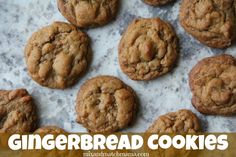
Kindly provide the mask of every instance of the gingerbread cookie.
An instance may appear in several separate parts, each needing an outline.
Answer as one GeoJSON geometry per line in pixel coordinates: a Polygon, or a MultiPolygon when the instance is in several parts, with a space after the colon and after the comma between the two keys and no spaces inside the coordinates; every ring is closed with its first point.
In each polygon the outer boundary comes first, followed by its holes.
{"type": "Polygon", "coordinates": [[[143,0],[145,3],[153,6],[157,6],[164,5],[168,3],[175,1],[173,0],[143,0]]]}
{"type": "Polygon", "coordinates": [[[206,58],[199,62],[191,71],[189,75],[189,82],[191,90],[193,94],[192,103],[196,109],[202,113],[206,114],[229,115],[236,113],[236,60],[233,56],[224,54],[222,55],[206,58]]]}
{"type": "Polygon", "coordinates": [[[178,40],[176,35],[170,24],[158,18],[154,18],[152,19],[138,19],[133,21],[129,26],[123,36],[120,42],[119,49],[119,61],[122,71],[129,76],[132,80],[151,80],[156,78],[170,71],[173,67],[175,65],[178,54],[178,40]]]}
{"type": "Polygon", "coordinates": [[[196,133],[201,131],[200,123],[199,120],[196,115],[192,112],[188,110],[180,110],[176,112],[171,112],[161,116],[157,119],[147,131],[147,133],[196,133]]]}
{"type": "Polygon", "coordinates": [[[36,127],[37,121],[36,107],[33,102],[32,98],[25,89],[19,89],[15,90],[0,90],[0,121],[1,119],[0,128],[0,133],[28,133],[34,131],[36,127]]]}
{"type": "Polygon", "coordinates": [[[124,128],[130,124],[133,120],[135,116],[137,103],[135,94],[133,90],[119,79],[111,76],[100,76],[89,80],[82,86],[78,94],[77,99],[76,109],[77,115],[77,122],[82,124],[85,127],[91,132],[102,133],[110,133],[115,132],[124,128]]]}
{"type": "Polygon", "coordinates": [[[68,0],[57,0],[58,6],[59,9],[61,13],[68,21],[77,26],[83,28],[99,26],[107,24],[109,22],[113,19],[114,19],[117,13],[119,4],[119,0],[68,0]]]}
{"type": "Polygon", "coordinates": [[[235,12],[236,0],[201,0],[203,1],[195,0],[183,0],[180,11],[180,22],[184,29],[193,36],[201,42],[206,45],[210,47],[217,48],[223,48],[231,45],[232,41],[235,37],[236,19],[235,12]]]}
{"type": "Polygon", "coordinates": [[[34,133],[39,134],[61,134],[66,133],[66,131],[56,126],[45,126],[43,127],[42,127],[36,130],[34,133]]]}
{"type": "Polygon", "coordinates": [[[56,88],[63,89],[71,86],[76,83],[78,79],[83,73],[86,69],[88,64],[89,58],[89,54],[91,53],[90,42],[88,36],[84,33],[80,31],[75,27],[73,25],[61,22],[54,22],[53,24],[43,28],[33,34],[29,40],[26,46],[25,51],[25,56],[28,69],[29,73],[34,80],[41,85],[51,88],[56,88]]]}

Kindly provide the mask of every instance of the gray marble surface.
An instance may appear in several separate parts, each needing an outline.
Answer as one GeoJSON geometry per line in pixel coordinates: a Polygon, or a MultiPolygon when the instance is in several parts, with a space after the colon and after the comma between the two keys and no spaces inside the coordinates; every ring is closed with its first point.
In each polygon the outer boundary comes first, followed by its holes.
{"type": "Polygon", "coordinates": [[[47,124],[57,125],[71,132],[82,132],[86,131],[83,127],[75,122],[76,113],[74,108],[75,104],[76,95],[82,83],[89,78],[102,74],[113,75],[118,77],[135,89],[140,101],[140,105],[136,123],[124,131],[140,132],[145,131],[152,122],[157,117],[162,114],[184,108],[192,110],[200,117],[204,131],[215,132],[236,132],[236,117],[205,116],[197,112],[191,105],[191,95],[188,83],[188,73],[193,66],[201,59],[205,57],[223,53],[228,53],[236,56],[236,45],[224,50],[212,49],[204,46],[184,32],[178,21],[179,1],[160,8],[156,8],[146,5],[139,0],[121,0],[122,5],[120,11],[116,20],[104,27],[89,30],[85,30],[92,39],[93,57],[92,65],[85,76],[71,89],[63,90],[54,90],[42,87],[37,84],[31,79],[27,73],[23,50],[27,40],[34,31],[55,21],[66,21],[61,15],[57,9],[56,0],[0,0],[0,88],[4,89],[27,88],[34,98],[39,110],[40,125],[49,125],[47,124]],[[154,81],[146,82],[136,82],[131,80],[121,72],[118,62],[118,44],[122,33],[130,22],[137,17],[156,17],[158,16],[170,22],[175,28],[180,40],[181,51],[177,67],[170,73],[154,81]]]}

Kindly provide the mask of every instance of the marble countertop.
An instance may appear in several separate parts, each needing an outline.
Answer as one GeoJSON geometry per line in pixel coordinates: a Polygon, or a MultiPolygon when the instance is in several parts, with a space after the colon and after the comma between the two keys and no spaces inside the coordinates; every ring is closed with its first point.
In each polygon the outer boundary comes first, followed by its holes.
{"type": "Polygon", "coordinates": [[[122,0],[120,11],[116,20],[104,27],[89,30],[85,30],[92,39],[93,57],[92,65],[85,76],[72,88],[64,90],[54,90],[42,87],[35,83],[28,75],[24,58],[24,47],[28,39],[33,32],[42,27],[50,24],[54,21],[66,21],[57,9],[56,0],[0,0],[0,85],[1,89],[5,89],[26,88],[32,94],[39,109],[40,125],[57,125],[71,132],[82,132],[86,131],[83,127],[75,122],[76,113],[75,112],[75,103],[76,95],[82,83],[89,78],[103,74],[117,76],[132,87],[136,92],[140,101],[140,105],[135,124],[124,131],[141,132],[146,130],[149,126],[159,115],[185,108],[193,111],[200,117],[204,131],[213,132],[236,132],[236,117],[205,116],[196,111],[191,104],[191,95],[188,83],[188,73],[195,64],[200,60],[205,57],[223,53],[227,53],[236,56],[236,44],[230,48],[222,50],[218,49],[212,49],[204,46],[184,32],[178,21],[178,14],[180,1],[160,8],[157,8],[146,5],[140,0],[122,0]],[[172,72],[158,79],[148,82],[137,82],[131,80],[121,72],[118,62],[118,44],[122,33],[130,22],[137,17],[159,17],[168,21],[174,26],[180,40],[181,50],[178,65],[172,72]]]}

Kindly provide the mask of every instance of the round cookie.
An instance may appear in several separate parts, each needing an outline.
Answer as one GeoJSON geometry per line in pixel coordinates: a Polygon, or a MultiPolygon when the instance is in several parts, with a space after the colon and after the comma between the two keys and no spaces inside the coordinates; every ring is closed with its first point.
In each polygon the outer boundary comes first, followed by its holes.
{"type": "Polygon", "coordinates": [[[171,112],[161,116],[151,125],[147,131],[147,133],[196,133],[201,131],[201,128],[199,120],[196,115],[192,112],[188,110],[183,109],[176,112],[171,112]]]}
{"type": "Polygon", "coordinates": [[[227,115],[236,114],[236,60],[233,56],[224,54],[225,55],[220,55],[212,57],[206,58],[199,62],[191,71],[189,75],[189,82],[191,90],[193,94],[192,101],[193,106],[200,112],[206,114],[227,115]]]}
{"type": "Polygon", "coordinates": [[[175,0],[143,0],[145,3],[153,6],[157,6],[164,5],[173,1],[175,0]]]}
{"type": "Polygon", "coordinates": [[[48,26],[41,29],[33,34],[29,40],[26,46],[25,51],[25,56],[28,69],[29,73],[34,80],[41,85],[46,87],[53,88],[63,89],[71,86],[76,83],[78,79],[83,73],[86,70],[91,52],[90,43],[88,36],[84,33],[80,31],[73,25],[62,22],[55,22],[48,26]]]}
{"type": "Polygon", "coordinates": [[[175,65],[178,54],[178,40],[176,35],[170,24],[158,18],[151,19],[137,19],[132,22],[127,29],[122,38],[119,45],[119,61],[122,71],[132,79],[135,80],[151,80],[156,78],[170,71],[173,67],[175,65]]]}
{"type": "Polygon", "coordinates": [[[231,45],[232,41],[235,37],[236,19],[235,12],[236,0],[228,0],[224,1],[220,0],[206,0],[202,1],[196,0],[182,0],[182,3],[180,11],[180,22],[184,29],[202,43],[210,47],[217,48],[222,48],[227,47],[231,45]]]}
{"type": "Polygon", "coordinates": [[[134,91],[128,86],[116,77],[108,76],[100,76],[89,80],[82,86],[78,94],[77,99],[76,109],[77,115],[77,122],[82,124],[85,127],[91,132],[100,133],[110,133],[115,132],[124,128],[130,124],[133,120],[135,116],[136,112],[136,105],[137,107],[136,97],[134,91]]]}
{"type": "Polygon", "coordinates": [[[37,121],[36,107],[33,102],[32,98],[25,89],[18,89],[16,90],[0,90],[0,133],[28,133],[34,131],[36,127],[37,121]]]}
{"type": "Polygon", "coordinates": [[[113,19],[114,19],[117,13],[119,4],[119,0],[69,0],[57,0],[58,6],[59,9],[62,15],[71,23],[79,27],[85,28],[90,27],[92,27],[104,25],[111,21],[113,19]]]}
{"type": "Polygon", "coordinates": [[[45,126],[43,127],[42,127],[36,130],[34,133],[39,134],[59,134],[66,133],[66,131],[56,126],[45,126]]]}

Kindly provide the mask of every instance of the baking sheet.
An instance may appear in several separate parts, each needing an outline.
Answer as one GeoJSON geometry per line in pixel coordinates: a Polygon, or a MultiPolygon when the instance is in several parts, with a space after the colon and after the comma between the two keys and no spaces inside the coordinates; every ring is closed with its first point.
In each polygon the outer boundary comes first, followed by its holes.
{"type": "Polygon", "coordinates": [[[63,90],[55,90],[42,87],[35,83],[28,75],[23,53],[26,42],[33,32],[42,27],[50,24],[54,21],[66,21],[57,9],[56,0],[0,0],[0,89],[6,89],[25,88],[33,95],[39,111],[40,125],[57,125],[71,132],[83,132],[87,130],[75,122],[76,115],[75,110],[75,103],[76,95],[82,83],[89,78],[99,75],[113,75],[118,77],[132,87],[136,92],[139,98],[140,103],[136,121],[134,125],[122,131],[141,132],[146,130],[149,126],[159,115],[185,108],[193,111],[199,116],[202,122],[203,130],[209,132],[236,132],[236,117],[206,116],[202,115],[193,108],[191,104],[191,95],[188,83],[188,73],[195,64],[204,57],[212,56],[217,54],[226,53],[236,56],[236,48],[235,44],[227,49],[212,49],[204,46],[184,32],[178,21],[178,14],[180,1],[158,8],[152,7],[145,4],[140,0],[121,0],[121,8],[116,20],[109,24],[103,27],[93,29],[85,30],[89,35],[92,41],[93,57],[92,63],[86,74],[76,85],[69,89],[63,90]],[[147,82],[137,82],[131,80],[121,72],[118,62],[118,46],[122,33],[130,22],[134,19],[139,17],[159,17],[170,22],[175,28],[180,41],[181,48],[177,67],[170,73],[156,80],[147,82]]]}

